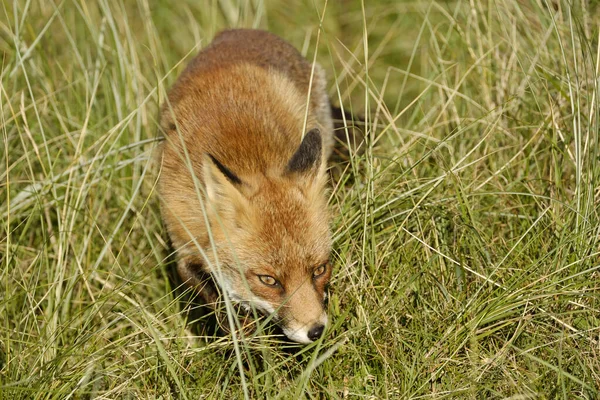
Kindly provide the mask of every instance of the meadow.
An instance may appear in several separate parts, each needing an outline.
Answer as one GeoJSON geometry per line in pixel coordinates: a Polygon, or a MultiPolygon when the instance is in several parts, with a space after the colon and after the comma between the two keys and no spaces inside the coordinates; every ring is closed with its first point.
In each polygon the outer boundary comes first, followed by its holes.
{"type": "Polygon", "coordinates": [[[316,399],[600,399],[600,30],[600,4],[590,0],[411,0],[181,0],[5,0],[0,6],[0,399],[229,399],[233,398],[316,399]],[[161,139],[157,112],[167,90],[190,59],[220,30],[233,27],[266,28],[294,44],[310,60],[317,60],[327,71],[332,102],[365,119],[365,146],[335,167],[341,172],[331,184],[334,271],[328,305],[331,324],[322,339],[305,347],[293,347],[272,334],[203,338],[190,329],[168,278],[170,251],[160,217],[155,150],[161,139]]]}

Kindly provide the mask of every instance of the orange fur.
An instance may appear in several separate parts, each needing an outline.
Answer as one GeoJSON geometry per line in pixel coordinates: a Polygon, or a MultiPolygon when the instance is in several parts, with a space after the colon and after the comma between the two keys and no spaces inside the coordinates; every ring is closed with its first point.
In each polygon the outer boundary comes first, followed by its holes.
{"type": "Polygon", "coordinates": [[[220,286],[235,300],[255,306],[266,313],[274,313],[287,336],[299,342],[311,342],[311,328],[325,324],[327,319],[323,305],[325,286],[331,274],[330,266],[321,276],[312,277],[316,268],[328,261],[331,245],[326,195],[326,162],[333,144],[332,122],[322,69],[315,65],[309,101],[309,83],[314,69],[293,47],[272,34],[253,30],[224,31],[191,62],[170,91],[161,113],[161,124],[167,136],[162,148],[162,169],[159,185],[163,220],[178,256],[178,272],[186,283],[193,286],[201,284],[195,273],[197,266],[212,274],[220,286]],[[261,274],[275,277],[281,285],[274,287],[260,281],[261,274]]]}

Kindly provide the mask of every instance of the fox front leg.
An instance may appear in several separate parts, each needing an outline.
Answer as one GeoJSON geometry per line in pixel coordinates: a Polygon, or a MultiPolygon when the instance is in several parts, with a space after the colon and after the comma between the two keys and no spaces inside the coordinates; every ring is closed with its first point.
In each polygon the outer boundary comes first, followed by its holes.
{"type": "MultiPolygon", "coordinates": [[[[210,315],[215,318],[208,319],[204,318],[203,323],[215,326],[220,334],[224,335],[231,333],[231,328],[223,295],[212,274],[205,271],[201,263],[196,260],[188,258],[181,258],[177,264],[177,272],[184,285],[192,291],[191,296],[195,305],[205,308],[207,312],[201,314],[205,315],[210,315]]],[[[252,334],[256,328],[256,322],[252,312],[248,309],[239,304],[233,303],[234,319],[235,330],[239,333],[241,330],[246,336],[252,334]]],[[[211,331],[210,327],[203,327],[202,331],[211,331]]]]}

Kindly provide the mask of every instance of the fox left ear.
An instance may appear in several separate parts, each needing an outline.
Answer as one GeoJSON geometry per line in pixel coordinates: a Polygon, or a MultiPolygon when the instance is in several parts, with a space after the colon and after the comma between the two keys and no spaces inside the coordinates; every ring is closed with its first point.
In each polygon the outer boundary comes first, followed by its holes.
{"type": "Polygon", "coordinates": [[[321,167],[322,161],[322,140],[320,130],[316,128],[306,133],[299,147],[289,161],[286,167],[286,174],[294,174],[299,176],[314,177],[317,175],[321,167]]]}
{"type": "Polygon", "coordinates": [[[205,154],[203,162],[203,178],[208,202],[221,216],[227,219],[238,217],[239,212],[247,207],[247,201],[243,192],[244,182],[234,173],[213,156],[209,154],[205,154]]]}

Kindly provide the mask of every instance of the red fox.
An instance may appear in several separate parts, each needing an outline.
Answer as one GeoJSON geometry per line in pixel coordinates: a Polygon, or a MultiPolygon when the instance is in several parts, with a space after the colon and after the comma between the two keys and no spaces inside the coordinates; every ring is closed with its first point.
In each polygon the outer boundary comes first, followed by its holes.
{"type": "Polygon", "coordinates": [[[192,60],[171,89],[161,111],[161,123],[166,139],[162,145],[159,190],[162,218],[176,252],[178,273],[185,283],[202,291],[202,273],[210,273],[221,289],[233,300],[272,316],[288,338],[299,343],[309,343],[321,337],[328,321],[324,306],[326,286],[331,277],[330,252],[332,247],[326,193],[326,162],[333,148],[333,124],[324,71],[319,65],[310,63],[292,46],[278,37],[265,31],[240,29],[222,32],[192,60]]]}

